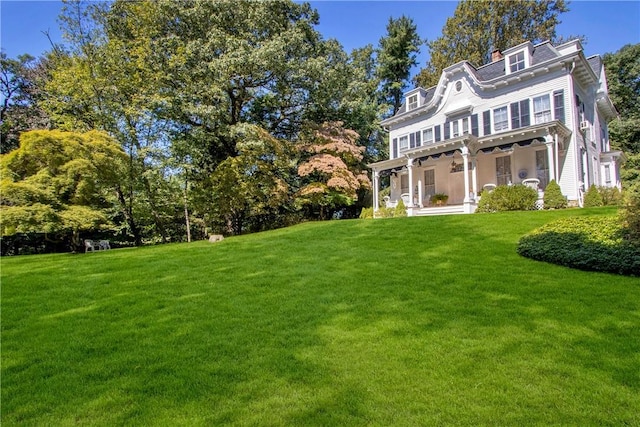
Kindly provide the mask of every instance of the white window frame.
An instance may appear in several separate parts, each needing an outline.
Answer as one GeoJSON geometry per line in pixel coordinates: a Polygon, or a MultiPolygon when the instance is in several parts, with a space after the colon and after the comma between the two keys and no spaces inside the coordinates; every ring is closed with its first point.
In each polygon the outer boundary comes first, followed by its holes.
{"type": "Polygon", "coordinates": [[[509,109],[507,105],[499,107],[492,109],[493,123],[492,121],[493,132],[496,133],[506,130],[510,129],[509,109]],[[501,110],[504,110],[505,119],[499,122],[496,118],[496,113],[501,110]],[[498,125],[500,122],[501,126],[499,128],[498,125]],[[504,123],[504,125],[501,124],[504,123]]]}
{"type": "Polygon", "coordinates": [[[470,118],[468,117],[458,119],[450,121],[450,134],[452,138],[458,137],[464,135],[470,134],[470,118]]]}
{"type": "Polygon", "coordinates": [[[532,102],[533,106],[533,110],[534,124],[539,124],[549,122],[553,120],[552,111],[551,98],[550,94],[544,94],[533,98],[532,102]]]}
{"type": "Polygon", "coordinates": [[[524,50],[512,54],[507,57],[509,74],[517,72],[526,68],[527,66],[527,56],[524,50]]]}
{"type": "Polygon", "coordinates": [[[433,144],[435,141],[435,136],[433,127],[429,127],[422,130],[422,143],[423,147],[424,145],[433,144]],[[427,139],[427,133],[430,132],[431,137],[427,139]]]}
{"type": "Polygon", "coordinates": [[[414,94],[407,97],[407,104],[408,110],[412,110],[418,108],[419,104],[418,106],[419,101],[418,94],[414,94]]]}
{"type": "Polygon", "coordinates": [[[400,151],[404,151],[409,149],[409,136],[410,135],[406,134],[401,136],[398,138],[399,149],[400,151]],[[403,143],[404,141],[404,145],[403,143]]]}

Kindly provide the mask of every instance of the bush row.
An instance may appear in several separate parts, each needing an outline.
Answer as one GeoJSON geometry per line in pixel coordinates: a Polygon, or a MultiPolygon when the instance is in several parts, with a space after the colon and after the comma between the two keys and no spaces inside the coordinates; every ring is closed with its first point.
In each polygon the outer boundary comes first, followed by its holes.
{"type": "Polygon", "coordinates": [[[476,211],[481,213],[492,212],[527,210],[536,210],[535,204],[538,198],[538,191],[523,185],[503,186],[496,187],[493,191],[483,191],[476,211]]]}
{"type": "Polygon", "coordinates": [[[617,216],[599,216],[597,217],[575,217],[562,219],[546,225],[521,238],[518,245],[517,250],[520,255],[534,259],[584,270],[598,271],[637,276],[640,275],[640,241],[629,239],[628,231],[617,216]]]}

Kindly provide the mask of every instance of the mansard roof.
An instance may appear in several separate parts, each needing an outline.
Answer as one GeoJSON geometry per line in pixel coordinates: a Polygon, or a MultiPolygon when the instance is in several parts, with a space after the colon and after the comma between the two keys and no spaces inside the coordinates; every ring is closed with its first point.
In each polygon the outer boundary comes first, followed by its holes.
{"type": "Polygon", "coordinates": [[[440,78],[438,85],[425,89],[419,87],[411,90],[406,95],[420,93],[419,107],[409,111],[406,104],[407,97],[396,115],[383,121],[383,125],[390,124],[394,119],[410,112],[414,113],[436,103],[443,93],[451,73],[462,68],[477,82],[482,90],[491,90],[496,88],[497,84],[502,85],[506,82],[512,81],[514,77],[519,81],[521,76],[525,78],[532,75],[531,70],[542,64],[554,64],[554,67],[564,65],[572,57],[581,59],[583,65],[578,77],[584,79],[597,82],[601,71],[601,60],[599,56],[593,56],[586,59],[583,54],[583,50],[579,40],[574,40],[555,47],[548,41],[534,45],[529,41],[505,50],[502,58],[482,66],[476,67],[466,60],[452,65],[444,69],[440,78]],[[512,54],[528,49],[528,67],[515,72],[507,73],[506,66],[507,59],[512,54]]]}

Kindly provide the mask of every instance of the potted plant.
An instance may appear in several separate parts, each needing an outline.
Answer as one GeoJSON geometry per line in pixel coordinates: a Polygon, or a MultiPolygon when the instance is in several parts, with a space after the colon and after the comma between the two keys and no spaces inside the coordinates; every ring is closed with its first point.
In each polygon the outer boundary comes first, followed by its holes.
{"type": "Polygon", "coordinates": [[[431,203],[436,205],[439,206],[446,204],[448,200],[448,195],[444,193],[437,193],[431,196],[431,203]]]}

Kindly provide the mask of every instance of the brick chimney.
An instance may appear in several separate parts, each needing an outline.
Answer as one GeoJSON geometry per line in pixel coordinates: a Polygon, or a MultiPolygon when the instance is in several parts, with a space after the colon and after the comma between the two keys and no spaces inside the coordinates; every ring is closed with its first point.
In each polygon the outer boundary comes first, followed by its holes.
{"type": "Polygon", "coordinates": [[[495,49],[492,53],[491,59],[493,63],[494,62],[495,62],[502,59],[503,58],[503,54],[502,53],[499,49],[495,49]]]}

